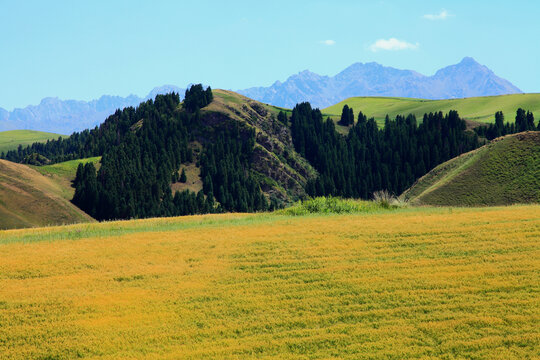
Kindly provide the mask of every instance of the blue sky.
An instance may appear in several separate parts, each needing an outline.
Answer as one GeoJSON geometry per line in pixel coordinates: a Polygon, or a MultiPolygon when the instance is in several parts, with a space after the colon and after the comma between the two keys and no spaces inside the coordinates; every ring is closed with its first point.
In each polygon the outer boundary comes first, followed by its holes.
{"type": "Polygon", "coordinates": [[[299,0],[245,1],[98,1],[20,1],[0,0],[0,106],[8,110],[38,103],[43,97],[57,96],[63,99],[93,99],[105,94],[125,96],[129,94],[146,95],[153,87],[165,84],[185,86],[189,83],[202,82],[216,88],[237,89],[255,86],[267,86],[305,69],[325,75],[334,75],[352,63],[376,61],[384,65],[415,70],[429,76],[441,67],[459,62],[464,56],[471,56],[526,92],[540,92],[540,1],[413,1],[303,1],[299,0]]]}

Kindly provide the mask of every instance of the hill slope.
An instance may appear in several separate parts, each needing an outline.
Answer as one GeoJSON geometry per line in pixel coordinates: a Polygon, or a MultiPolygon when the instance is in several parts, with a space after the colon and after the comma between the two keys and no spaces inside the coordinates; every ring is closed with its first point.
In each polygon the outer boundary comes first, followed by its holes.
{"type": "Polygon", "coordinates": [[[221,127],[233,126],[237,122],[255,130],[256,134],[255,138],[256,142],[251,161],[253,171],[257,174],[263,192],[272,197],[285,201],[297,200],[301,196],[305,195],[304,188],[308,179],[316,177],[317,173],[310,163],[295,152],[289,127],[277,120],[279,108],[261,103],[234,92],[220,89],[213,90],[214,101],[201,110],[201,121],[207,128],[207,133],[203,135],[201,141],[208,140],[207,136],[208,132],[212,132],[221,127]]]}
{"type": "Polygon", "coordinates": [[[48,140],[57,139],[60,137],[66,137],[60,134],[52,133],[30,130],[12,130],[10,131],[6,131],[0,132],[0,152],[6,152],[10,150],[16,150],[19,144],[25,146],[37,142],[45,142],[48,140]]]}
{"type": "Polygon", "coordinates": [[[92,221],[94,220],[64,198],[65,190],[63,186],[25,165],[0,160],[0,229],[29,227],[49,225],[56,225],[92,221]]]}
{"type": "Polygon", "coordinates": [[[322,110],[325,114],[337,116],[341,116],[342,108],[346,104],[353,109],[356,116],[360,110],[369,117],[373,117],[381,123],[387,114],[392,118],[398,115],[415,114],[419,120],[425,113],[441,111],[445,113],[451,110],[457,110],[462,118],[478,122],[493,123],[495,111],[503,111],[506,121],[513,122],[518,108],[522,108],[533,112],[536,118],[540,118],[540,94],[514,94],[509,95],[443,100],[434,100],[388,97],[357,97],[349,98],[322,110]]]}
{"type": "Polygon", "coordinates": [[[506,80],[498,77],[489,69],[469,57],[465,57],[459,64],[452,65],[441,69],[431,76],[426,76],[410,70],[402,70],[383,66],[376,63],[356,63],[332,77],[319,75],[306,70],[290,77],[283,83],[278,81],[269,87],[256,87],[238,91],[243,94],[259,101],[279,106],[292,107],[297,103],[308,101],[316,107],[325,107],[342,100],[354,96],[381,96],[421,98],[432,99],[445,99],[521,93],[519,89],[506,80]]]}
{"type": "Polygon", "coordinates": [[[38,166],[30,165],[28,166],[50,179],[61,187],[61,195],[67,200],[71,200],[73,197],[75,189],[72,187],[72,183],[76,176],[77,168],[80,163],[84,164],[92,162],[98,170],[100,166],[100,157],[90,157],[92,158],[87,158],[67,161],[48,165],[38,166]]]}
{"type": "Polygon", "coordinates": [[[401,196],[417,204],[434,205],[468,206],[485,205],[505,205],[517,203],[540,203],[540,132],[525,132],[500,138],[478,149],[462,155],[438,166],[420,179],[401,196]]]}

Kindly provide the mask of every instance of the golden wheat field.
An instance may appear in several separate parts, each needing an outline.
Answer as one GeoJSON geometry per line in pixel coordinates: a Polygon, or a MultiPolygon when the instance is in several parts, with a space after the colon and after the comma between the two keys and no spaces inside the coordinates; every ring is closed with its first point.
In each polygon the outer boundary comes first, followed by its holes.
{"type": "Polygon", "coordinates": [[[540,206],[516,206],[503,208],[463,209],[408,209],[370,214],[291,217],[271,214],[239,215],[215,215],[81,225],[44,229],[0,231],[0,359],[243,359],[248,358],[321,359],[540,359],[540,206]]]}

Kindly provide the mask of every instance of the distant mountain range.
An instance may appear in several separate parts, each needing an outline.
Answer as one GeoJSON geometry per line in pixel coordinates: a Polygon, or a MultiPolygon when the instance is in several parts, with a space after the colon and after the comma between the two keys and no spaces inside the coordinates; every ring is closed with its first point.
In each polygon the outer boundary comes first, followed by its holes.
{"type": "Polygon", "coordinates": [[[36,130],[64,134],[70,134],[76,131],[92,128],[101,123],[110,115],[118,109],[122,109],[131,106],[135,106],[148,99],[154,98],[158,94],[162,94],[174,91],[179,93],[182,98],[186,90],[173,85],[165,85],[151,90],[149,94],[143,98],[133,95],[125,97],[105,95],[98,99],[89,101],[69,100],[62,100],[56,97],[43,98],[39,105],[34,105],[28,106],[22,109],[15,109],[9,112],[4,109],[0,108],[0,131],[26,129],[36,130]]]}
{"type": "Polygon", "coordinates": [[[429,99],[446,99],[521,93],[521,90],[508,81],[497,76],[488,68],[480,64],[470,57],[466,57],[458,64],[449,66],[439,70],[432,76],[426,76],[411,70],[402,70],[383,66],[375,62],[367,63],[355,63],[333,77],[319,75],[306,70],[290,77],[284,82],[277,81],[269,87],[256,87],[238,91],[239,93],[256,100],[278,106],[291,108],[299,102],[308,101],[316,107],[324,108],[350,97],[357,96],[407,97],[429,99]]]}
{"type": "MultiPolygon", "coordinates": [[[[508,81],[497,76],[488,68],[478,63],[472,58],[466,57],[458,64],[446,67],[438,71],[432,76],[426,76],[411,70],[403,70],[383,66],[377,63],[355,63],[333,77],[319,75],[307,70],[290,77],[284,82],[276,81],[271,87],[256,87],[238,91],[239,93],[256,100],[278,106],[292,108],[299,102],[308,101],[315,107],[325,108],[352,96],[371,96],[408,97],[430,99],[444,99],[522,93],[519,89],[508,81]]],[[[56,98],[44,98],[39,105],[28,106],[22,109],[15,109],[10,112],[0,108],[0,131],[23,129],[27,129],[66,134],[94,127],[102,122],[117,109],[136,105],[159,94],[175,91],[183,96],[185,89],[172,85],[166,85],[154,88],[144,99],[134,95],[125,97],[104,95],[98,99],[89,101],[63,100],[56,98]]]]}

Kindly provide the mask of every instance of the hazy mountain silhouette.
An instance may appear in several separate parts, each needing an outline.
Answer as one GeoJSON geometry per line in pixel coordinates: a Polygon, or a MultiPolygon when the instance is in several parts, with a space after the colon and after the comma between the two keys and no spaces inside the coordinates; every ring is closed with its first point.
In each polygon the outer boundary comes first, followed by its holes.
{"type": "Polygon", "coordinates": [[[40,104],[36,105],[31,105],[21,109],[17,108],[10,112],[0,108],[0,131],[20,129],[27,129],[51,132],[63,134],[70,134],[75,131],[80,131],[88,128],[92,128],[101,123],[110,115],[118,109],[122,109],[130,106],[136,106],[143,101],[154,97],[158,94],[162,94],[174,91],[179,92],[181,97],[183,97],[185,90],[173,85],[164,85],[164,86],[153,88],[145,98],[141,98],[135,95],[130,95],[126,97],[105,95],[97,99],[89,101],[71,100],[62,100],[56,97],[48,97],[41,100],[40,104]]]}
{"type": "MultiPolygon", "coordinates": [[[[256,100],[274,105],[291,108],[299,102],[308,101],[315,107],[327,107],[351,96],[375,96],[408,97],[431,99],[443,99],[521,93],[519,89],[508,81],[497,76],[488,68],[478,63],[472,58],[466,57],[458,64],[446,67],[438,71],[432,76],[426,76],[411,70],[403,70],[383,66],[377,63],[355,63],[333,77],[319,75],[307,70],[291,76],[284,82],[276,81],[271,87],[256,87],[238,91],[242,94],[256,100]]],[[[65,100],[51,97],[45,98],[38,104],[9,112],[0,107],[0,131],[19,129],[29,129],[66,134],[97,126],[115,111],[130,106],[136,106],[141,102],[160,94],[176,91],[183,97],[185,90],[172,84],[154,88],[144,99],[132,94],[126,97],[104,95],[98,99],[89,101],[65,100]]]]}
{"type": "Polygon", "coordinates": [[[407,97],[431,99],[444,99],[522,93],[519,89],[508,81],[497,76],[488,68],[476,62],[473,58],[466,57],[458,64],[449,66],[437,71],[433,76],[426,76],[411,70],[402,70],[383,66],[375,62],[367,63],[355,63],[333,77],[319,75],[307,70],[291,76],[284,82],[277,81],[269,87],[256,87],[237,91],[253,99],[278,106],[292,108],[297,102],[308,101],[314,106],[324,108],[352,96],[376,96],[407,97]]]}

